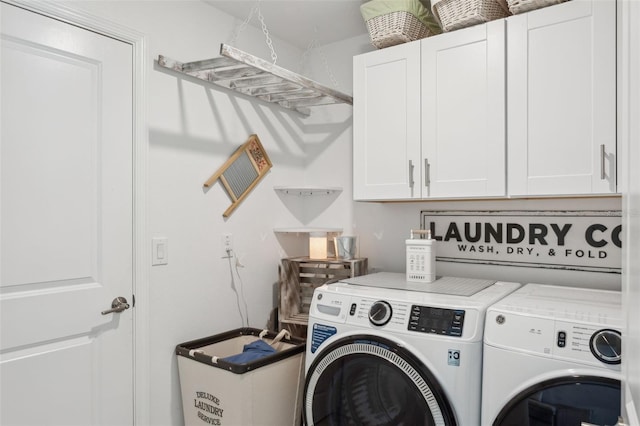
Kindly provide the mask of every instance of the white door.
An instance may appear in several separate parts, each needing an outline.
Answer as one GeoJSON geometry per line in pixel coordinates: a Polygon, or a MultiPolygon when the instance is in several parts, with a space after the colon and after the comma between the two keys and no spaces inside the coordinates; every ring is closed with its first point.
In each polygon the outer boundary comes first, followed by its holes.
{"type": "Polygon", "coordinates": [[[133,425],[133,309],[102,315],[116,297],[125,297],[133,306],[132,233],[132,46],[81,28],[6,4],[1,4],[1,71],[0,208],[0,299],[1,321],[0,354],[0,425],[133,425]]]}
{"type": "Polygon", "coordinates": [[[379,50],[354,57],[353,76],[354,107],[353,112],[353,144],[354,184],[353,193],[356,200],[407,199],[420,197],[420,42],[416,41],[379,50]]]}
{"type": "Polygon", "coordinates": [[[428,38],[422,40],[422,150],[424,173],[422,197],[504,196],[506,192],[505,71],[505,24],[504,19],[428,38]]]}
{"type": "Polygon", "coordinates": [[[544,195],[616,193],[616,1],[574,0],[507,18],[507,51],[508,181],[510,195],[544,195]]]}

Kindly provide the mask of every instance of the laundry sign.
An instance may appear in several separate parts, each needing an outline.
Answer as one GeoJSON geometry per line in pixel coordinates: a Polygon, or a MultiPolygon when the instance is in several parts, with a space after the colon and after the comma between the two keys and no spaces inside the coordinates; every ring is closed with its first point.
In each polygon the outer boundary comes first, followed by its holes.
{"type": "Polygon", "coordinates": [[[198,418],[207,424],[216,425],[222,425],[223,410],[220,406],[221,403],[218,397],[204,391],[196,391],[193,401],[194,406],[197,411],[198,418]]]}
{"type": "Polygon", "coordinates": [[[616,273],[621,273],[621,211],[609,211],[421,211],[421,228],[430,230],[436,242],[436,257],[437,261],[532,267],[616,273]]]}

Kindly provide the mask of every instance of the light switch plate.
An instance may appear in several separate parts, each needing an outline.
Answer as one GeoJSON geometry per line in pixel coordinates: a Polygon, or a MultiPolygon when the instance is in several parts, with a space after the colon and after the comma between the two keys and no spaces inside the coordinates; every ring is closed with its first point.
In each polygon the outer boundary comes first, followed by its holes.
{"type": "Polygon", "coordinates": [[[152,238],[152,266],[160,265],[164,265],[168,264],[168,238],[152,238]]]}

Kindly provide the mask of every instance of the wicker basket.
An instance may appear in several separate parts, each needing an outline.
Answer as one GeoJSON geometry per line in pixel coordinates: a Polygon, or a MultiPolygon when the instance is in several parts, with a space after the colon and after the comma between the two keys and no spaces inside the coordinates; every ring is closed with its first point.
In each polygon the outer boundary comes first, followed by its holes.
{"type": "Polygon", "coordinates": [[[443,31],[450,31],[471,26],[506,17],[509,15],[509,9],[505,0],[432,0],[432,10],[436,17],[440,20],[443,31]]]}
{"type": "Polygon", "coordinates": [[[508,5],[510,12],[514,15],[532,10],[541,8],[561,3],[568,0],[507,0],[508,5]]]}
{"type": "Polygon", "coordinates": [[[366,25],[370,36],[371,42],[375,47],[379,49],[424,38],[433,35],[426,25],[425,25],[411,13],[404,11],[397,11],[372,18],[366,21],[366,25]]]}

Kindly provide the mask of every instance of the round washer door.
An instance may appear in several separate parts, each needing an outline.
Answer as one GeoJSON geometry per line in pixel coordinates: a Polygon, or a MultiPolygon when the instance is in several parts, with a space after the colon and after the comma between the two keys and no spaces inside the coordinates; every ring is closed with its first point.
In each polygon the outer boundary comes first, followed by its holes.
{"type": "Polygon", "coordinates": [[[594,424],[601,425],[613,425],[617,423],[620,412],[620,381],[613,379],[597,376],[567,376],[541,382],[521,392],[505,405],[493,423],[494,426],[526,425],[538,425],[542,426],[594,424]]]}
{"type": "Polygon", "coordinates": [[[385,338],[367,335],[357,335],[337,340],[318,354],[307,373],[305,384],[303,414],[306,425],[409,425],[413,426],[422,425],[455,426],[456,422],[451,406],[433,375],[415,355],[385,338]]]}

